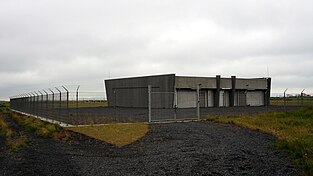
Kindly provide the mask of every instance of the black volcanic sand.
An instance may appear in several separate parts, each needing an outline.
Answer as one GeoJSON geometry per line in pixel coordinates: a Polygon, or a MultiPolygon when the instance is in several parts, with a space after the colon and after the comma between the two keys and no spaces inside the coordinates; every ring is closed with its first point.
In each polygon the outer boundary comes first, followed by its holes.
{"type": "Polygon", "coordinates": [[[284,154],[278,151],[271,149],[271,144],[277,140],[273,137],[269,135],[231,125],[207,122],[174,123],[160,124],[151,124],[149,127],[150,130],[146,136],[132,144],[119,148],[106,143],[72,132],[73,138],[67,141],[59,141],[43,138],[21,131],[11,119],[7,118],[17,131],[28,136],[31,142],[29,146],[25,147],[16,153],[11,153],[5,148],[4,139],[0,137],[0,175],[91,175],[89,176],[98,175],[254,175],[299,175],[299,170],[292,167],[288,157],[284,154]]]}

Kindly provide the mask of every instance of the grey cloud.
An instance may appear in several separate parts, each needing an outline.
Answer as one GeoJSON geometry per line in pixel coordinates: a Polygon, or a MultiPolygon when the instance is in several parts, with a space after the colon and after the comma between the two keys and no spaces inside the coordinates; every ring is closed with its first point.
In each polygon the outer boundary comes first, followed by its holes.
{"type": "Polygon", "coordinates": [[[311,68],[313,52],[313,19],[312,2],[306,0],[298,1],[289,0],[269,1],[244,0],[236,1],[229,0],[215,1],[200,0],[196,1],[185,0],[153,1],[138,0],[132,1],[119,0],[115,1],[76,1],[72,0],[66,1],[34,1],[13,0],[13,1],[0,1],[0,99],[5,99],[9,96],[25,89],[49,87],[61,84],[98,83],[109,76],[118,77],[165,73],[176,73],[182,75],[212,76],[219,74],[226,76],[235,75],[245,77],[260,77],[267,76],[267,66],[270,70],[270,74],[273,78],[273,91],[279,91],[289,85],[296,90],[306,87],[313,90],[313,72],[311,68]]]}

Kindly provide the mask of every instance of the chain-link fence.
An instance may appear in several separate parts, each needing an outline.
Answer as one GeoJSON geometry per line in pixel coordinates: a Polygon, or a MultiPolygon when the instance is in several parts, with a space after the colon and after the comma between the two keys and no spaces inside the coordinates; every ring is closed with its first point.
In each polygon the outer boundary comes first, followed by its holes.
{"type": "Polygon", "coordinates": [[[270,101],[271,105],[278,106],[313,106],[313,97],[311,96],[295,96],[291,97],[272,97],[270,101]]]}
{"type": "Polygon", "coordinates": [[[86,89],[81,89],[81,86],[59,86],[61,87],[56,87],[32,92],[19,95],[18,96],[10,97],[10,108],[13,110],[22,112],[27,114],[60,122],[68,124],[84,124],[103,123],[110,117],[104,118],[103,109],[107,106],[107,102],[103,91],[89,91],[86,89]]]}
{"type": "MultiPolygon", "coordinates": [[[[28,93],[16,96],[10,98],[11,109],[31,115],[73,125],[113,123],[136,122],[148,122],[166,120],[196,119],[199,118],[198,106],[196,102],[193,107],[187,108],[177,108],[177,94],[174,92],[158,92],[157,88],[150,89],[146,87],[131,88],[131,91],[124,88],[122,89],[114,89],[114,96],[109,107],[105,96],[105,92],[88,91],[80,86],[59,86],[61,87],[56,87],[28,93]]],[[[193,97],[198,97],[196,92],[193,97]]]]}
{"type": "Polygon", "coordinates": [[[275,111],[284,111],[298,107],[307,106],[313,106],[313,97],[294,97],[272,98],[270,104],[275,106],[242,106],[228,107],[223,98],[225,94],[221,94],[220,102],[214,103],[215,93],[209,90],[200,89],[199,85],[195,85],[193,89],[187,90],[161,91],[159,87],[148,86],[146,87],[114,88],[110,102],[107,101],[106,94],[102,85],[100,90],[95,92],[95,86],[91,87],[77,86],[63,86],[51,88],[19,95],[10,98],[10,102],[11,109],[32,115],[60,122],[67,124],[78,125],[103,124],[108,123],[143,122],[163,121],[168,120],[174,121],[179,120],[199,120],[200,116],[204,118],[218,116],[223,116],[247,114],[252,114],[260,112],[275,111]]]}

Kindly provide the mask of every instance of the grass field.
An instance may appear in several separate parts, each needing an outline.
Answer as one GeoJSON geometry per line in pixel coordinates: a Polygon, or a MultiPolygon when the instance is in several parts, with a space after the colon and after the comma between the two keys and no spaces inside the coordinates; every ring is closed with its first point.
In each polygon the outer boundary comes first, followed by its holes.
{"type": "Polygon", "coordinates": [[[130,144],[144,136],[148,131],[148,125],[145,123],[133,123],[129,124],[113,124],[97,126],[75,127],[71,127],[67,129],[83,134],[84,134],[90,137],[101,140],[119,147],[130,144]]]}
{"type": "Polygon", "coordinates": [[[280,97],[272,97],[270,100],[270,104],[273,105],[277,105],[282,106],[286,104],[286,106],[313,106],[313,97],[302,97],[304,98],[298,97],[287,97],[284,102],[284,98],[280,97]]]}
{"type": "Polygon", "coordinates": [[[278,137],[279,141],[273,145],[276,148],[288,152],[293,162],[303,170],[303,175],[313,175],[313,107],[308,107],[301,110],[283,113],[268,113],[260,115],[252,116],[246,116],[230,117],[228,118],[224,117],[209,119],[208,120],[216,122],[229,123],[256,130],[259,130],[273,135],[278,137]]]}
{"type": "Polygon", "coordinates": [[[79,107],[77,108],[93,107],[104,107],[108,106],[108,102],[107,101],[103,101],[87,100],[89,101],[85,100],[84,101],[82,100],[77,102],[75,101],[69,101],[69,108],[75,108],[79,107]]]}

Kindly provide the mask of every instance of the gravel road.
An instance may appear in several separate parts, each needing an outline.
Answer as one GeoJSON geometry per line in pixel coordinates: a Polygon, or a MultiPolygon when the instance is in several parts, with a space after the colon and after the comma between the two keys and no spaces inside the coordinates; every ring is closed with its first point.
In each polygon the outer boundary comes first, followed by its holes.
{"type": "Polygon", "coordinates": [[[26,134],[32,142],[30,146],[24,148],[16,154],[10,154],[4,148],[4,142],[0,138],[0,174],[5,175],[98,175],[267,175],[299,175],[299,171],[291,166],[289,159],[286,155],[270,148],[270,145],[277,140],[269,135],[227,124],[223,124],[207,122],[190,122],[186,123],[151,124],[147,135],[134,143],[121,148],[117,148],[104,142],[98,141],[73,132],[73,139],[69,141],[64,142],[41,138],[30,134],[26,134]]]}

